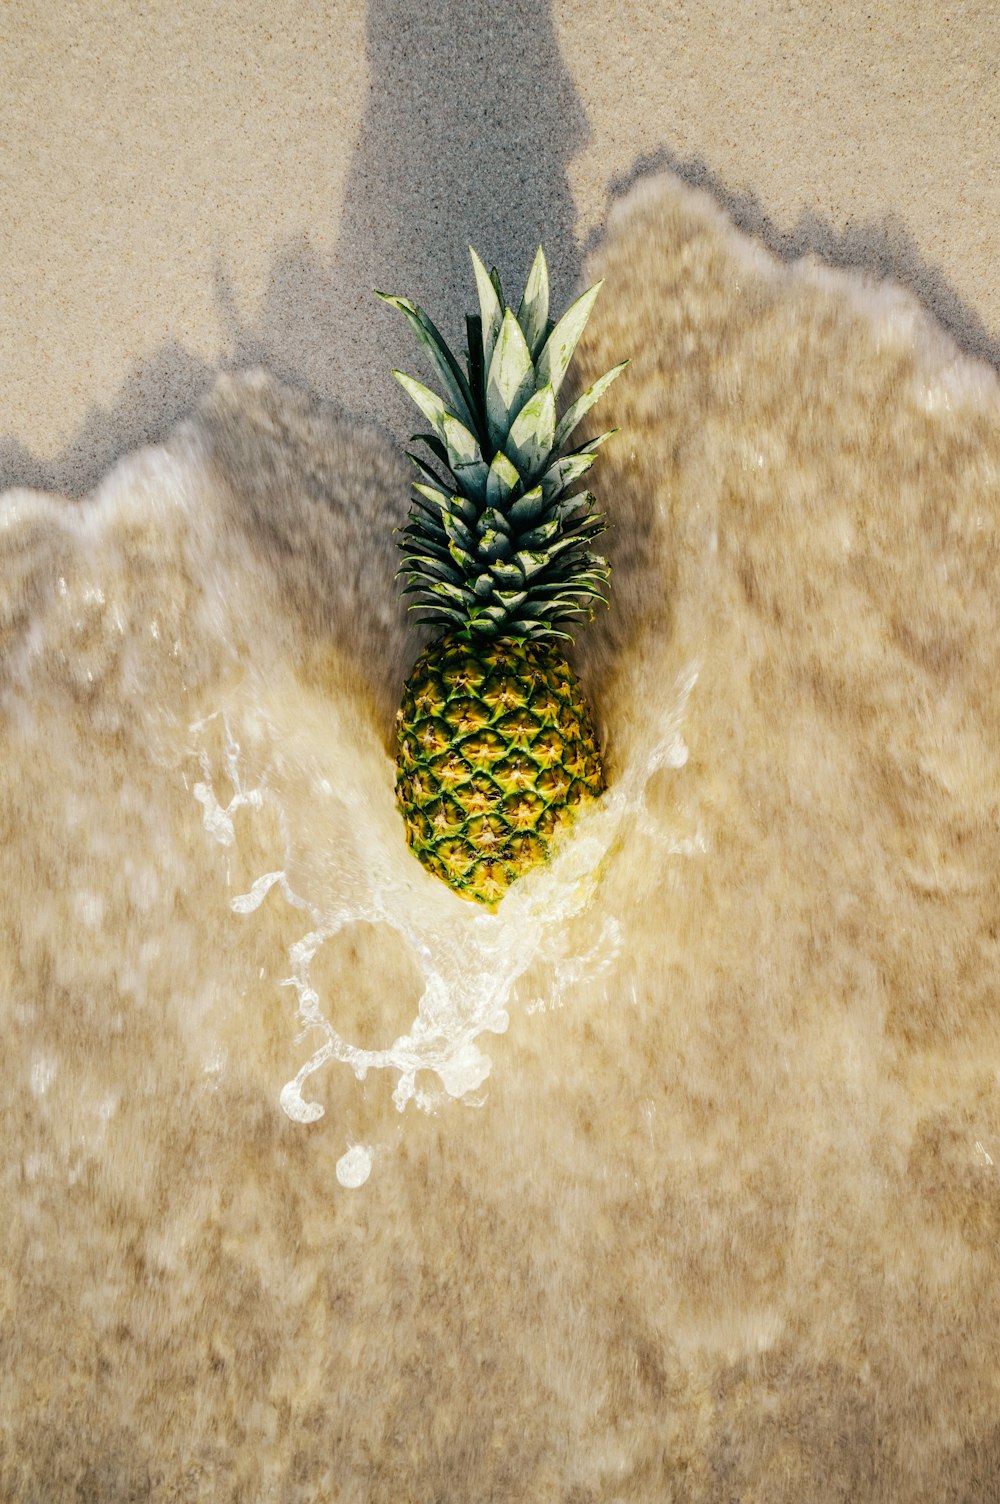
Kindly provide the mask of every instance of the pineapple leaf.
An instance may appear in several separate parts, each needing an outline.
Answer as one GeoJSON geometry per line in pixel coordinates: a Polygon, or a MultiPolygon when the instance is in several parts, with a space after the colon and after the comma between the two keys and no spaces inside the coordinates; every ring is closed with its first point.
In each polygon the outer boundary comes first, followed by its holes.
{"type": "MultiPolygon", "coordinates": [[[[500,600],[506,611],[510,613],[519,608],[527,599],[527,593],[522,590],[511,590],[495,588],[494,593],[496,598],[500,600]]],[[[495,567],[491,571],[495,578],[495,567]]]]}
{"type": "Polygon", "coordinates": [[[561,458],[544,473],[541,479],[541,486],[547,500],[554,501],[592,465],[596,456],[592,455],[572,455],[561,458]]]}
{"type": "Polygon", "coordinates": [[[511,426],[506,446],[524,479],[530,481],[548,458],[553,448],[555,429],[555,396],[551,384],[546,384],[526,401],[511,426]]]}
{"type": "Polygon", "coordinates": [[[421,483],[413,482],[413,490],[441,511],[445,511],[448,507],[450,499],[447,493],[434,487],[421,483]]]}
{"type": "Polygon", "coordinates": [[[472,394],[468,381],[437,328],[420,307],[408,299],[389,295],[376,291],[376,296],[404,314],[418,342],[425,352],[443,383],[451,406],[463,423],[475,429],[474,404],[472,394]]]}
{"type": "Polygon", "coordinates": [[[448,415],[447,406],[438,395],[420,382],[400,371],[393,370],[392,374],[432,425],[437,433],[441,435],[443,419],[448,415]]]}
{"type": "Polygon", "coordinates": [[[449,466],[463,491],[478,501],[484,500],[488,470],[475,436],[451,413],[445,415],[442,423],[443,435],[447,451],[449,466]]]}
{"type": "Polygon", "coordinates": [[[506,301],[504,295],[498,270],[494,265],[490,271],[490,280],[496,293],[501,309],[506,308],[506,301]]]}
{"type": "Polygon", "coordinates": [[[407,526],[402,530],[400,548],[429,546],[428,547],[446,548],[448,539],[439,515],[435,520],[411,511],[407,526]]]}
{"type": "Polygon", "coordinates": [[[486,411],[490,442],[498,448],[504,445],[513,418],[534,388],[535,373],[527,343],[514,314],[509,309],[505,312],[489,367],[486,385],[486,411]]]}
{"type": "Polygon", "coordinates": [[[475,550],[477,546],[477,538],[470,528],[453,513],[446,513],[442,519],[445,531],[449,540],[457,544],[467,551],[475,550]]]}
{"type": "Polygon", "coordinates": [[[525,578],[529,581],[543,569],[550,559],[550,552],[539,552],[524,550],[518,550],[512,557],[524,572],[525,578]]]}
{"type": "Polygon", "coordinates": [[[559,527],[559,519],[553,518],[543,523],[529,532],[522,535],[518,540],[519,549],[537,549],[542,547],[551,540],[558,531],[559,527]]]}
{"type": "MultiPolygon", "coordinates": [[[[423,442],[433,455],[446,470],[450,470],[447,451],[441,439],[435,434],[418,434],[413,436],[413,442],[423,442]]],[[[415,462],[419,465],[420,461],[416,458],[415,462]]]]}
{"type": "Polygon", "coordinates": [[[508,519],[498,508],[487,508],[480,517],[477,524],[479,532],[483,533],[488,529],[499,531],[506,535],[510,533],[510,525],[508,519]]]}
{"type": "Polygon", "coordinates": [[[406,451],[407,455],[427,482],[436,489],[441,489],[444,485],[439,476],[417,455],[410,451],[406,451]]]}
{"type": "Polygon", "coordinates": [[[505,625],[509,615],[507,608],[502,605],[494,605],[485,608],[481,614],[494,623],[498,627],[505,625]]]}
{"type": "Polygon", "coordinates": [[[520,483],[521,476],[503,451],[498,448],[491,463],[487,481],[486,499],[489,506],[494,507],[504,502],[520,483]]]}
{"type": "Polygon", "coordinates": [[[565,523],[573,520],[584,510],[589,514],[596,503],[596,498],[592,492],[586,491],[561,498],[555,505],[553,509],[555,514],[565,523]]]}
{"type": "Polygon", "coordinates": [[[456,482],[467,496],[480,504],[484,503],[486,492],[486,484],[488,476],[488,468],[484,462],[477,461],[467,465],[460,465],[455,467],[455,476],[456,482]]]}
{"type": "Polygon", "coordinates": [[[516,501],[508,508],[508,516],[511,521],[518,523],[524,523],[532,521],[545,510],[547,503],[541,486],[537,486],[516,501]]]}
{"type": "MultiPolygon", "coordinates": [[[[568,550],[578,549],[580,545],[586,538],[596,536],[605,529],[599,527],[596,532],[583,534],[579,536],[564,536],[559,538],[553,543],[549,545],[545,557],[547,561],[554,561],[568,550]]],[[[587,555],[575,555],[582,563],[587,555]]]]}
{"type": "Polygon", "coordinates": [[[460,573],[458,577],[461,580],[467,580],[472,576],[478,567],[477,562],[472,555],[453,541],[448,547],[452,558],[459,567],[460,573]]]}
{"type": "Polygon", "coordinates": [[[408,573],[413,577],[422,577],[427,576],[441,580],[451,581],[456,584],[461,584],[465,577],[462,572],[451,563],[429,555],[409,555],[404,558],[402,567],[409,567],[408,573]]]}
{"type": "Polygon", "coordinates": [[[473,264],[481,310],[481,328],[484,371],[488,372],[503,319],[503,303],[497,292],[493,282],[471,244],[469,248],[473,264]]]}
{"type": "Polygon", "coordinates": [[[428,580],[420,587],[446,599],[467,605],[473,603],[475,599],[473,592],[463,585],[459,585],[443,580],[428,580]]]}
{"type": "Polygon", "coordinates": [[[476,407],[477,420],[481,419],[482,396],[485,383],[484,349],[483,344],[483,322],[480,315],[466,315],[468,372],[470,387],[476,407]]]}
{"type": "Polygon", "coordinates": [[[469,527],[474,527],[478,516],[478,510],[474,503],[461,493],[456,493],[449,496],[448,501],[448,514],[460,520],[469,527]]]}
{"type": "Polygon", "coordinates": [[[490,567],[490,572],[497,584],[502,587],[509,587],[523,592],[525,581],[524,572],[514,560],[497,560],[490,567]]]}
{"type": "Polygon", "coordinates": [[[549,297],[549,274],[543,250],[540,245],[535,256],[517,315],[519,324],[525,336],[532,358],[536,357],[545,340],[548,321],[549,297]]]}
{"type": "Polygon", "coordinates": [[[619,432],[620,428],[616,427],[601,434],[571,450],[567,451],[565,458],[573,457],[595,453],[607,440],[619,432]]]}
{"type": "Polygon", "coordinates": [[[474,434],[454,415],[446,411],[441,420],[442,435],[447,450],[450,467],[453,471],[460,467],[483,463],[483,456],[474,434]]]}
{"type": "Polygon", "coordinates": [[[506,534],[489,528],[478,541],[478,551],[480,558],[484,559],[491,564],[504,560],[510,555],[512,546],[509,538],[506,534]]]}
{"type": "Polygon", "coordinates": [[[463,620],[461,612],[446,610],[442,608],[435,611],[431,604],[426,602],[412,603],[408,609],[412,611],[423,610],[434,613],[416,617],[417,624],[438,627],[444,622],[450,624],[459,624],[463,620]]]}
{"type": "Polygon", "coordinates": [[[603,282],[598,282],[574,301],[552,330],[538,359],[538,375],[540,381],[550,382],[554,392],[558,393],[579,339],[586,324],[603,282]]]}
{"type": "Polygon", "coordinates": [[[522,637],[539,638],[545,637],[558,638],[572,642],[572,634],[558,630],[544,622],[535,620],[515,619],[508,621],[505,625],[505,634],[514,638],[522,637]]]}
{"type": "Polygon", "coordinates": [[[590,388],[568,408],[555,430],[554,447],[560,448],[580,421],[629,363],[627,359],[608,371],[594,382],[590,388]]]}

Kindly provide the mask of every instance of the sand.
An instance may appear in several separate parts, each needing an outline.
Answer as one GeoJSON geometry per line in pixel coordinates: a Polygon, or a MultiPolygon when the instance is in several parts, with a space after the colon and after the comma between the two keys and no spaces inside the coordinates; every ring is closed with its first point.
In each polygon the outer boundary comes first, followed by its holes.
{"type": "Polygon", "coordinates": [[[847,9],[732,23],[686,8],[571,34],[566,9],[505,65],[495,52],[523,15],[516,5],[490,20],[489,70],[540,90],[529,117],[471,95],[458,62],[471,12],[431,33],[433,65],[384,40],[418,15],[378,6],[363,77],[364,17],[311,16],[257,31],[224,10],[206,27],[151,11],[111,23],[20,11],[5,44],[40,60],[13,73],[29,95],[7,186],[35,294],[16,291],[7,478],[65,488],[0,495],[0,1335],[0,1499],[364,1504],[528,1499],[563,1504],[979,1504],[999,1497],[1000,964],[999,403],[988,235],[989,18],[968,11],[908,30],[898,6],[865,52],[847,9]],[[392,796],[393,709],[420,642],[392,587],[408,471],[392,434],[410,428],[384,377],[389,362],[414,363],[398,318],[369,313],[368,272],[424,297],[445,270],[445,315],[459,307],[466,233],[516,275],[542,229],[565,280],[608,278],[579,356],[579,380],[633,357],[597,415],[622,425],[593,475],[612,518],[613,609],[581,635],[574,657],[598,720],[611,788],[559,862],[517,885],[492,919],[448,893],[408,853],[392,796]],[[551,138],[540,175],[476,159],[483,140],[551,138]],[[849,271],[771,255],[811,247],[857,264],[849,271]],[[875,285],[868,272],[888,264],[909,286],[875,285]],[[645,122],[623,143],[620,99],[645,122]],[[57,204],[76,229],[50,245],[57,204]],[[449,199],[452,162],[471,174],[449,199]],[[464,153],[452,137],[482,121],[464,153]]]}
{"type": "Polygon", "coordinates": [[[621,0],[610,9],[578,3],[422,5],[406,0],[353,3],[198,6],[159,0],[140,8],[23,0],[4,9],[0,32],[2,161],[0,180],[0,370],[0,485],[27,483],[83,492],[118,455],[168,432],[222,366],[256,364],[403,435],[411,420],[387,373],[407,352],[405,331],[370,299],[373,284],[425,300],[444,329],[456,331],[469,297],[468,239],[510,279],[524,277],[535,243],[544,238],[560,297],[579,279],[583,251],[599,237],[616,194],[651,165],[671,165],[729,206],[740,224],[784,254],[810,253],[903,281],[968,350],[996,362],[1000,335],[996,73],[1000,54],[1000,17],[988,0],[945,7],[912,1],[742,5],[621,0]]]}

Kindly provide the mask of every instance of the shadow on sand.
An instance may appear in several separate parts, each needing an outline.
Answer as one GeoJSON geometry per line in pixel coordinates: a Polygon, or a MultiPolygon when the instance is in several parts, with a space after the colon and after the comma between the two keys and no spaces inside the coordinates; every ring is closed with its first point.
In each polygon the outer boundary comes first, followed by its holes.
{"type": "MultiPolygon", "coordinates": [[[[879,219],[848,224],[842,231],[835,228],[827,218],[805,209],[791,229],[782,229],[766,212],[756,193],[732,190],[699,156],[684,158],[666,146],[656,153],[639,158],[629,172],[609,184],[613,198],[623,198],[640,180],[668,170],[690,185],[707,191],[742,232],[766,245],[773,254],[788,262],[810,253],[831,267],[853,270],[876,280],[890,280],[908,289],[968,356],[980,359],[1000,370],[1000,337],[991,333],[978,312],[963,301],[940,269],[923,255],[901,216],[891,211],[879,219]]],[[[598,231],[584,248],[587,255],[600,238],[598,231]]]]}
{"type": "MultiPolygon", "coordinates": [[[[220,368],[234,370],[263,365],[284,381],[332,403],[347,416],[378,422],[398,439],[411,433],[415,414],[389,374],[395,365],[421,373],[405,321],[373,299],[372,287],[409,295],[424,305],[451,343],[464,344],[464,315],[475,295],[467,244],[471,243],[513,288],[526,277],[535,248],[543,241],[553,269],[553,298],[566,303],[580,277],[582,264],[566,164],[586,143],[586,118],[559,52],[549,6],[528,0],[447,0],[419,22],[409,0],[368,0],[367,45],[371,93],[350,170],[334,259],[319,255],[306,235],[287,241],[276,256],[260,311],[250,320],[240,311],[224,266],[216,267],[216,297],[229,351],[220,368]]],[[[19,484],[85,495],[123,453],[163,439],[211,387],[216,371],[172,341],[130,370],[111,409],[92,409],[71,442],[55,458],[38,458],[14,437],[0,438],[0,489],[19,484]]]]}
{"type": "MultiPolygon", "coordinates": [[[[349,175],[336,254],[330,262],[303,235],[286,243],[276,256],[260,313],[247,321],[238,306],[224,267],[216,268],[216,297],[229,348],[222,370],[264,366],[284,381],[333,403],[345,415],[379,423],[397,439],[409,434],[415,413],[388,373],[398,364],[417,372],[419,364],[404,322],[372,299],[372,286],[405,293],[423,304],[449,339],[461,343],[461,317],[473,299],[466,245],[471,241],[513,289],[525,275],[536,245],[543,241],[554,272],[553,301],[564,305],[581,277],[587,247],[578,246],[566,167],[588,138],[586,117],[559,52],[549,8],[526,0],[447,0],[419,25],[408,0],[368,0],[367,46],[372,91],[349,175]]],[[[786,260],[810,251],[831,265],[850,268],[906,285],[966,352],[1000,367],[1000,342],[918,247],[899,216],[838,229],[810,212],[785,231],[768,216],[755,194],[732,191],[699,157],[683,159],[667,146],[610,185],[618,197],[643,177],[666,169],[711,193],[739,227],[786,260]]],[[[163,439],[212,386],[217,370],[174,341],[131,367],[113,407],[91,409],[74,438],[54,458],[37,457],[13,435],[0,438],[0,489],[22,484],[81,496],[91,489],[123,453],[163,439]]]]}

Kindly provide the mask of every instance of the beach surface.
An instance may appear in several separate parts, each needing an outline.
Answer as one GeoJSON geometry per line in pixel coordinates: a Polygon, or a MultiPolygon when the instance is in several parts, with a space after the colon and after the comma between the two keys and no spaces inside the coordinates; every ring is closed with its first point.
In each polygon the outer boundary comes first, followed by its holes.
{"type": "Polygon", "coordinates": [[[84,1504],[383,1504],[526,1500],[549,1504],[988,1504],[998,1498],[1000,1333],[1000,679],[1000,402],[991,117],[997,24],[986,9],[741,8],[618,6],[611,19],[511,6],[277,8],[265,26],[242,10],[7,8],[5,406],[0,502],[0,1500],[84,1504]],[[399,441],[412,423],[389,367],[420,370],[402,319],[372,299],[371,284],[414,295],[453,334],[469,301],[468,239],[516,286],[544,239],[561,306],[577,283],[607,279],[572,368],[579,391],[625,356],[631,363],[586,423],[618,428],[591,474],[608,526],[613,598],[569,650],[595,714],[609,788],[548,865],[517,882],[493,915],[455,896],[412,858],[393,796],[394,712],[423,641],[394,585],[410,472],[399,441]]]}
{"type": "Polygon", "coordinates": [[[361,0],[206,7],[158,1],[138,8],[23,0],[5,8],[0,34],[4,168],[0,178],[0,369],[0,486],[22,483],[85,492],[120,454],[165,434],[209,386],[218,367],[258,365],[402,436],[412,421],[388,373],[408,355],[406,328],[370,297],[373,285],[421,300],[446,333],[457,336],[471,290],[467,241],[511,283],[524,278],[536,243],[545,241],[559,300],[579,281],[584,251],[600,237],[615,196],[650,167],[669,166],[710,190],[746,230],[786,255],[809,253],[907,284],[967,351],[997,362],[1000,337],[1000,173],[997,162],[1000,14],[987,0],[944,7],[903,0],[875,7],[858,0],[806,4],[618,1],[609,10],[568,0],[545,5],[361,0]]]}

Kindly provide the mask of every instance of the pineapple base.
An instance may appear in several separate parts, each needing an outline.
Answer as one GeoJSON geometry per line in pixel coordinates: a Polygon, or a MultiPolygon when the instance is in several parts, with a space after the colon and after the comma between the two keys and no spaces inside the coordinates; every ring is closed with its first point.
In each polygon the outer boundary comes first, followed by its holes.
{"type": "Polygon", "coordinates": [[[422,863],[461,896],[494,908],[514,881],[544,861],[581,807],[599,797],[605,785],[593,724],[579,681],[562,652],[550,642],[500,638],[478,645],[451,634],[435,642],[419,658],[407,682],[397,720],[396,794],[406,826],[409,845],[422,863]]]}

